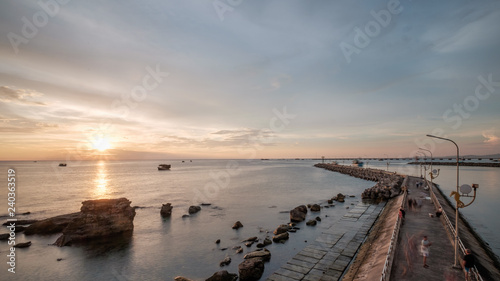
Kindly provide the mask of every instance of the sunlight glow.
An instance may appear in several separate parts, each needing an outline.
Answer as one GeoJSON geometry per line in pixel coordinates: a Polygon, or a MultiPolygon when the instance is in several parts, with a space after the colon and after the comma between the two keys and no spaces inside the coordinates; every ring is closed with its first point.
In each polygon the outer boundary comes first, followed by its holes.
{"type": "Polygon", "coordinates": [[[99,137],[94,138],[91,143],[93,149],[95,149],[102,152],[110,148],[111,148],[110,142],[109,141],[106,137],[102,136],[97,136],[99,137]]]}

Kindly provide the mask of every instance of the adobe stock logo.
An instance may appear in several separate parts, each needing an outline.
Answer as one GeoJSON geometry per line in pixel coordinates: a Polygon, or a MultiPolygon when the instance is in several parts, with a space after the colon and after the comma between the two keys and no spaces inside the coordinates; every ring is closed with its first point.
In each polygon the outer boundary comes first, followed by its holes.
{"type": "Polygon", "coordinates": [[[382,28],[386,28],[390,24],[392,19],[392,15],[396,15],[400,13],[404,9],[400,4],[399,0],[390,0],[387,4],[387,10],[383,9],[377,12],[372,9],[370,13],[374,20],[371,20],[366,23],[363,30],[356,26],[354,30],[353,44],[350,44],[343,41],[339,44],[340,50],[341,48],[343,54],[348,64],[352,61],[351,55],[355,54],[360,54],[362,49],[363,49],[370,45],[371,39],[376,37],[382,32],[382,28]]]}

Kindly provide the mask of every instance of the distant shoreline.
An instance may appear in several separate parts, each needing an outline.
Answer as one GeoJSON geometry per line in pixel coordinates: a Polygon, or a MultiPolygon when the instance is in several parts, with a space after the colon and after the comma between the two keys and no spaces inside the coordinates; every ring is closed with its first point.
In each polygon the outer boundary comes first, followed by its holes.
{"type": "MultiPolygon", "coordinates": [[[[469,166],[488,167],[500,167],[500,163],[488,163],[468,162],[459,162],[459,166],[469,166]]],[[[425,165],[444,166],[455,166],[458,164],[455,162],[410,162],[407,164],[412,165],[417,165],[421,164],[425,165]]]]}

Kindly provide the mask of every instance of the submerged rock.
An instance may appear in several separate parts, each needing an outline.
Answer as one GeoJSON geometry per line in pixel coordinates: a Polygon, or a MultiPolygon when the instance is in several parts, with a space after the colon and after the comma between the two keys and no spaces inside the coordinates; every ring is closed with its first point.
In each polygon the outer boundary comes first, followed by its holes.
{"type": "Polygon", "coordinates": [[[72,220],[63,230],[63,235],[58,238],[55,244],[60,247],[68,245],[74,242],[88,241],[97,238],[108,237],[125,233],[131,233],[134,227],[133,220],[136,214],[134,209],[130,206],[131,201],[125,198],[113,199],[90,200],[82,202],[81,211],[77,217],[72,220]]]}
{"type": "Polygon", "coordinates": [[[190,279],[185,277],[179,276],[178,276],[173,279],[176,281],[194,281],[190,279]]]}

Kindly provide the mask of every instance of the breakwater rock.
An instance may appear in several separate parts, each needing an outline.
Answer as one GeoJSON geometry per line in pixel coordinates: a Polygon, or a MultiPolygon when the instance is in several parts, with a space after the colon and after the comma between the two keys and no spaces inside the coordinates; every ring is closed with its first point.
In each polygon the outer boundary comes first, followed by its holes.
{"type": "Polygon", "coordinates": [[[25,232],[26,235],[41,234],[50,234],[62,232],[63,233],[54,244],[61,247],[69,245],[73,242],[77,242],[88,241],[97,238],[110,237],[118,234],[131,233],[134,227],[133,222],[136,213],[134,208],[130,206],[131,202],[125,198],[113,199],[89,200],[82,202],[81,212],[58,216],[35,222],[28,227],[25,232]]]}
{"type": "Polygon", "coordinates": [[[394,173],[387,172],[382,170],[365,168],[333,164],[316,164],[315,167],[323,168],[332,171],[337,172],[361,179],[378,182],[373,187],[366,189],[363,192],[361,196],[364,199],[373,199],[386,200],[399,195],[401,191],[401,187],[404,177],[394,173]]]}

